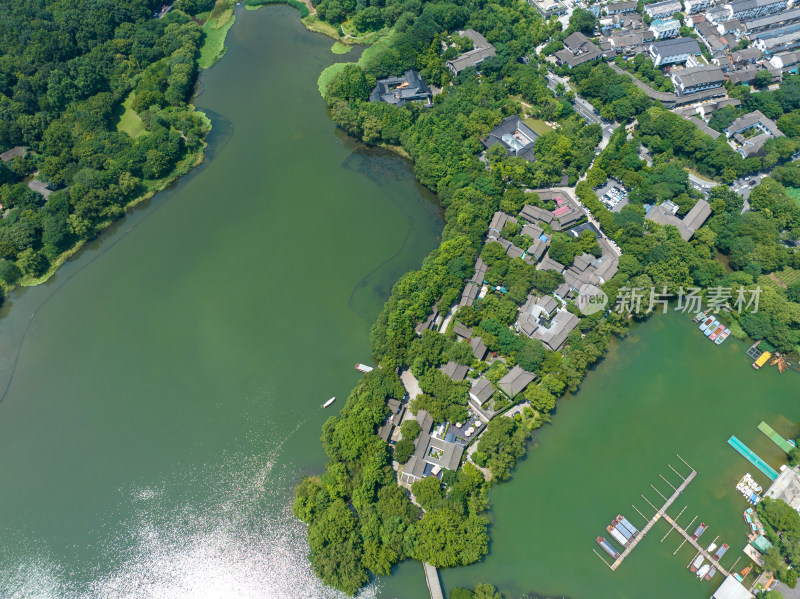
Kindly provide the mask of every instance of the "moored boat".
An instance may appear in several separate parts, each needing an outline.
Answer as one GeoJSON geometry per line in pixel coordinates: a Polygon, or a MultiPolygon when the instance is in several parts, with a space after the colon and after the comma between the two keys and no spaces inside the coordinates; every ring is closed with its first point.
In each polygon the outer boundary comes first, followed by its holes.
{"type": "Polygon", "coordinates": [[[607,530],[611,535],[618,543],[624,547],[628,544],[629,541],[618,529],[611,526],[607,526],[607,530]]]}
{"type": "Polygon", "coordinates": [[[629,531],[634,536],[638,534],[638,530],[622,515],[617,515],[617,521],[629,531]]]}
{"type": "Polygon", "coordinates": [[[620,523],[612,522],[612,526],[618,531],[629,541],[635,536],[625,527],[620,523]]]}
{"type": "Polygon", "coordinates": [[[716,568],[712,566],[707,573],[704,578],[706,581],[711,580],[716,573],[716,568]]]}
{"type": "Polygon", "coordinates": [[[715,341],[716,344],[719,345],[726,340],[730,333],[730,329],[726,328],[717,338],[715,341]]]}
{"type": "Polygon", "coordinates": [[[714,320],[714,319],[713,315],[708,317],[698,326],[701,331],[705,331],[711,324],[714,320]]]}
{"type": "Polygon", "coordinates": [[[719,325],[719,320],[715,320],[705,329],[704,333],[707,337],[711,335],[716,329],[719,325]]]}
{"type": "Polygon", "coordinates": [[[720,560],[729,548],[729,544],[723,544],[716,552],[714,555],[714,559],[718,561],[720,560]]]}
{"type": "Polygon", "coordinates": [[[322,405],[322,408],[326,408],[333,404],[336,398],[334,397],[333,397],[328,400],[322,405]]]}
{"type": "Polygon", "coordinates": [[[714,543],[712,542],[706,550],[709,554],[714,551],[717,547],[716,543],[714,543]]]}
{"type": "Polygon", "coordinates": [[[690,567],[690,571],[693,572],[697,572],[698,568],[703,564],[704,559],[702,555],[698,555],[698,556],[692,563],[690,567]]]}
{"type": "Polygon", "coordinates": [[[699,568],[697,572],[697,577],[701,579],[705,576],[710,569],[711,568],[710,564],[705,564],[699,568]]]}
{"type": "Polygon", "coordinates": [[[725,327],[724,325],[720,324],[709,336],[710,341],[715,341],[720,334],[724,331],[725,327]]]}
{"type": "Polygon", "coordinates": [[[365,373],[371,372],[373,369],[373,367],[364,364],[358,363],[355,365],[355,369],[360,372],[365,373]]]}
{"type": "Polygon", "coordinates": [[[707,526],[705,523],[701,523],[695,530],[691,537],[695,540],[696,540],[702,535],[705,530],[706,530],[707,526]]]}
{"type": "Polygon", "coordinates": [[[705,318],[706,312],[698,312],[693,319],[694,322],[697,323],[701,321],[701,320],[705,318]]]}
{"type": "Polygon", "coordinates": [[[620,556],[619,552],[603,537],[597,537],[596,542],[614,559],[618,559],[620,556]]]}

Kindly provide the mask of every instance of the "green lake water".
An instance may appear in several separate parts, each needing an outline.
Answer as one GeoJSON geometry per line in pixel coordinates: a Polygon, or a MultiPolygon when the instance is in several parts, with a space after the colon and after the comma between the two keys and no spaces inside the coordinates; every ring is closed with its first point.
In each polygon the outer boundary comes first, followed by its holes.
{"type": "Polygon", "coordinates": [[[737,571],[752,562],[740,552],[746,543],[747,529],[741,513],[748,505],[734,485],[748,471],[767,489],[767,479],[726,443],[733,434],[777,469],[786,455],[756,428],[763,419],[785,437],[799,434],[800,400],[796,373],[779,374],[776,368],[751,369],[745,344],[730,338],[720,347],[708,341],[686,315],[672,312],[635,327],[628,338],[614,344],[609,355],[585,381],[578,393],[560,402],[553,424],[537,432],[527,455],[510,480],[492,491],[492,542],[490,555],[480,564],[442,573],[447,587],[491,581],[515,599],[524,591],[580,599],[704,599],[723,581],[719,574],[712,582],[701,582],[685,568],[696,552],[687,544],[673,557],[681,541],[675,531],[660,543],[670,525],[660,520],[616,571],[610,571],[593,552],[597,535],[610,538],[604,527],[620,512],[641,530],[645,522],[630,506],[634,505],[648,518],[654,513],[641,494],[658,508],[665,502],[650,485],[669,498],[673,491],[660,475],[677,487],[681,479],[668,467],[669,463],[683,476],[688,472],[676,453],[699,473],[667,512],[674,517],[686,506],[679,523],[686,527],[697,516],[694,526],[704,521],[709,526],[701,540],[707,547],[716,537],[732,546],[721,563],[729,569],[740,555],[737,571]]]}
{"type": "MultiPolygon", "coordinates": [[[[305,31],[294,10],[280,5],[253,12],[240,10],[228,38],[229,53],[203,77],[197,102],[215,121],[206,164],[137,210],[62,268],[48,284],[16,293],[3,305],[0,327],[0,535],[0,597],[18,599],[325,599],[340,595],[321,586],[307,565],[304,529],[290,514],[291,489],[303,474],[321,471],[325,460],[319,442],[321,423],[339,408],[358,378],[353,363],[368,360],[368,331],[393,283],[437,245],[442,225],[435,198],[416,184],[409,163],[385,152],[365,150],[336,131],[315,88],[318,72],[335,60],[329,39],[305,31]],[[319,406],[333,394],[339,399],[328,411],[319,406]]],[[[683,314],[669,314],[636,327],[589,376],[578,394],[561,402],[551,426],[537,432],[528,455],[509,482],[491,491],[491,555],[475,566],[441,572],[446,587],[493,581],[512,599],[527,591],[584,599],[625,598],[704,599],[712,584],[698,582],[684,567],[694,553],[685,548],[673,558],[677,534],[659,544],[667,525],[660,522],[617,572],[611,573],[592,552],[609,519],[620,512],[641,526],[630,504],[646,511],[640,493],[657,502],[650,483],[667,492],[659,473],[676,482],[667,462],[684,472],[677,452],[700,472],[670,512],[674,515],[685,505],[684,524],[696,515],[710,525],[703,541],[719,535],[733,546],[723,563],[730,566],[745,541],[744,502],[733,486],[744,472],[758,473],[725,443],[733,433],[776,467],[781,452],[755,428],[762,419],[787,436],[800,417],[795,375],[751,369],[742,344],[731,339],[718,348],[707,341],[683,314]]],[[[420,564],[409,561],[365,590],[363,597],[418,599],[428,596],[420,564]]]]}
{"type": "MultiPolygon", "coordinates": [[[[320,71],[335,60],[329,38],[306,32],[293,8],[278,6],[250,12],[241,8],[228,38],[229,51],[217,66],[203,74],[197,105],[210,111],[214,124],[207,162],[169,191],[157,196],[69,263],[46,285],[14,294],[4,307],[0,328],[0,391],[9,383],[0,411],[0,598],[283,598],[339,596],[318,583],[307,564],[304,526],[290,516],[291,490],[303,473],[319,472],[325,463],[319,440],[323,421],[340,408],[359,376],[353,364],[369,361],[368,332],[394,282],[438,245],[442,223],[436,198],[416,184],[409,162],[383,151],[369,151],[336,132],[315,84],[320,71]],[[322,411],[320,405],[335,394],[334,407],[322,411]]],[[[412,576],[411,590],[426,588],[421,576],[412,576]]]]}

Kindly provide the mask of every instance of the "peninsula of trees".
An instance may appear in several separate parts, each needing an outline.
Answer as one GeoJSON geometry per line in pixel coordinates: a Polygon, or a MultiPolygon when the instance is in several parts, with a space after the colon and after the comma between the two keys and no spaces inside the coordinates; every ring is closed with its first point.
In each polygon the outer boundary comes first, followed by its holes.
{"type": "MultiPolygon", "coordinates": [[[[326,421],[321,439],[329,461],[322,476],[306,478],[296,489],[294,513],[308,524],[311,565],[323,581],[350,594],[408,557],[443,567],[474,563],[488,550],[487,505],[490,485],[508,478],[525,449],[530,430],[547,421],[562,394],[577,389],[589,368],[605,355],[611,335],[624,336],[630,323],[649,316],[644,312],[629,317],[611,309],[583,315],[572,301],[566,307],[579,321],[558,351],[532,343],[513,329],[518,312],[529,294],[548,295],[564,281],[559,273],[538,269],[487,239],[488,226],[498,211],[515,216],[527,205],[550,210],[554,207],[526,189],[569,186],[602,230],[621,251],[618,271],[600,287],[612,300],[627,288],[657,289],[676,294],[680,288],[761,290],[759,309],[729,314],[732,336],[764,339],[783,352],[796,352],[800,336],[800,282],[783,283],[781,276],[799,268],[800,206],[784,187],[800,184],[800,169],[788,160],[800,147],[800,130],[792,126],[800,112],[800,77],[787,74],[776,91],[728,90],[741,103],[734,109],[721,111],[710,126],[720,132],[739,115],[758,109],[778,121],[784,136],[768,141],[762,155],[744,158],[721,137],[716,140],[687,119],[658,105],[625,75],[598,59],[569,69],[550,58],[575,31],[591,33],[596,19],[577,9],[566,29],[556,19],[544,20],[528,2],[449,1],[358,3],[322,0],[314,17],[347,30],[381,31],[380,39],[355,63],[333,65],[319,81],[333,120],[344,130],[367,143],[399,147],[413,159],[418,180],[437,193],[446,216],[441,246],[395,285],[371,333],[372,354],[381,367],[361,380],[340,414],[326,421]],[[469,367],[470,376],[484,376],[493,382],[519,364],[537,378],[522,394],[494,399],[500,411],[520,402],[526,407],[513,418],[492,418],[470,457],[465,457],[460,468],[412,483],[413,502],[394,472],[413,452],[413,433],[391,446],[376,434],[389,415],[386,401],[406,396],[397,373],[412,372],[424,392],[408,406],[415,413],[424,410],[445,427],[466,414],[468,385],[450,381],[439,368],[449,362],[469,367]],[[440,89],[430,106],[369,101],[376,80],[400,74],[414,68],[427,83],[440,89]],[[496,147],[483,151],[487,136],[509,117],[519,116],[549,124],[533,143],[534,161],[496,147]],[[646,207],[670,201],[682,217],[701,201],[709,203],[710,218],[686,239],[678,228],[645,219],[646,207]],[[472,47],[458,32],[469,28],[482,34],[497,52],[456,74],[447,62],[472,47]],[[628,205],[612,213],[595,194],[611,177],[628,190],[628,205]],[[479,282],[489,281],[488,292],[470,305],[458,305],[479,257],[486,269],[479,282]],[[453,322],[468,328],[494,355],[492,366],[471,354],[453,330],[453,322]],[[749,205],[728,183],[763,170],[772,171],[750,194],[749,205]],[[576,108],[576,92],[592,102],[605,122],[589,123],[576,108]],[[436,310],[453,318],[441,331],[417,330],[436,310]],[[690,171],[720,182],[705,195],[690,184],[690,171]],[[550,84],[549,74],[568,75],[573,88],[550,84]]],[[[568,264],[580,254],[591,256],[595,247],[557,231],[550,231],[550,251],[568,264]]],[[[529,240],[514,227],[501,231],[510,246],[524,248],[529,240]]]]}

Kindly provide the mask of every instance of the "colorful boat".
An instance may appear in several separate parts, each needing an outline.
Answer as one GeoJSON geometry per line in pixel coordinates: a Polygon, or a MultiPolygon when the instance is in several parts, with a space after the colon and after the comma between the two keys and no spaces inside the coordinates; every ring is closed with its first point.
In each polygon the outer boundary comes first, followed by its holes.
{"type": "Polygon", "coordinates": [[[720,560],[729,548],[729,544],[723,544],[716,552],[714,555],[714,559],[718,561],[720,560]]]}
{"type": "Polygon", "coordinates": [[[710,564],[703,564],[705,565],[701,566],[697,572],[697,577],[701,579],[706,575],[709,570],[710,570],[711,566],[710,564]]]}
{"type": "Polygon", "coordinates": [[[726,328],[718,337],[715,341],[716,344],[719,345],[726,340],[730,333],[730,329],[726,328]]]}
{"type": "Polygon", "coordinates": [[[701,523],[695,530],[693,534],[692,535],[692,539],[697,540],[703,533],[706,530],[707,526],[705,523],[701,523]]]}
{"type": "Polygon", "coordinates": [[[355,369],[360,372],[365,373],[371,372],[373,369],[373,367],[364,364],[358,363],[355,365],[355,369]]]}
{"type": "Polygon", "coordinates": [[[698,312],[693,319],[694,322],[696,323],[700,321],[705,315],[705,313],[703,312],[698,312]]]}
{"type": "Polygon", "coordinates": [[[712,332],[714,332],[719,325],[719,320],[715,320],[705,329],[704,333],[706,337],[710,336],[712,332]]]}
{"type": "Polygon", "coordinates": [[[614,549],[612,545],[608,541],[602,537],[597,537],[596,542],[614,559],[618,559],[620,556],[619,552],[614,549]]]}
{"type": "Polygon", "coordinates": [[[702,555],[699,555],[692,563],[690,567],[690,571],[693,572],[697,572],[698,568],[703,564],[704,559],[702,555]]]}
{"type": "Polygon", "coordinates": [[[711,324],[714,320],[714,316],[713,315],[708,317],[698,326],[701,331],[705,331],[711,324]]]}
{"type": "Polygon", "coordinates": [[[716,568],[712,566],[704,578],[706,581],[711,580],[716,573],[716,568]]]}
{"type": "Polygon", "coordinates": [[[720,334],[725,330],[725,326],[723,325],[719,325],[709,336],[710,341],[715,341],[720,334]]]}

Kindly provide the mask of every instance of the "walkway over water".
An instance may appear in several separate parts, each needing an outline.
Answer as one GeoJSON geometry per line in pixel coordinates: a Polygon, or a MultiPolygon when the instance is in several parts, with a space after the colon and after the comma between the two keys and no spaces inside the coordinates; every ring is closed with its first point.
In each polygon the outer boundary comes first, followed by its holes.
{"type": "Polygon", "coordinates": [[[730,573],[710,554],[690,535],[665,513],[663,518],[688,541],[704,558],[710,562],[712,566],[716,568],[716,570],[722,573],[725,578],[730,573]]]}
{"type": "Polygon", "coordinates": [[[766,422],[762,421],[757,428],[768,437],[786,453],[789,454],[795,447],[768,425],[766,422]]]}
{"type": "Polygon", "coordinates": [[[663,517],[674,526],[676,526],[672,520],[666,515],[666,511],[689,484],[697,474],[696,470],[692,470],[670,497],[649,521],[636,538],[628,545],[620,556],[609,566],[612,571],[616,569],[646,535],[659,519],[663,517]]]}
{"type": "Polygon", "coordinates": [[[771,480],[776,480],[778,476],[778,473],[756,454],[745,445],[735,436],[731,436],[728,443],[749,461],[766,475],[771,480]]]}
{"type": "Polygon", "coordinates": [[[438,575],[437,569],[433,566],[427,563],[423,563],[426,580],[431,599],[445,599],[441,584],[438,575]]]}

